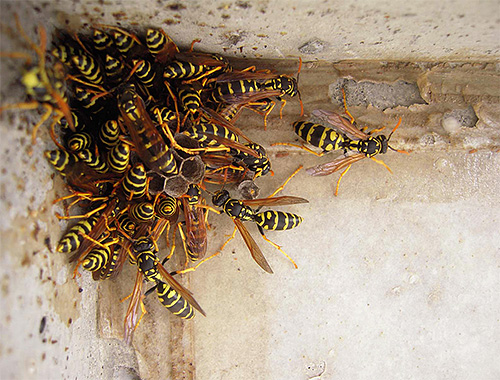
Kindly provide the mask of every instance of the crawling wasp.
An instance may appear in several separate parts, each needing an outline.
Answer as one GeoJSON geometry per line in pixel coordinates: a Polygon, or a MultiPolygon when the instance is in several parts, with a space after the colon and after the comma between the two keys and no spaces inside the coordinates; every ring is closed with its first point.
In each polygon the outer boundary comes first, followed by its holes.
{"type": "Polygon", "coordinates": [[[243,222],[248,221],[254,222],[263,238],[281,252],[297,267],[294,261],[276,244],[266,237],[264,230],[272,230],[279,231],[291,229],[296,227],[302,222],[303,218],[295,214],[279,211],[269,210],[264,212],[260,212],[260,208],[266,206],[290,205],[295,204],[308,203],[307,199],[291,196],[274,196],[302,169],[302,165],[269,197],[260,199],[244,200],[239,200],[232,198],[227,190],[221,190],[215,193],[212,198],[212,203],[216,206],[222,208],[222,211],[213,209],[213,211],[220,214],[225,213],[232,219],[235,224],[235,228],[232,235],[223,245],[219,251],[199,262],[196,266],[177,272],[178,273],[183,273],[194,270],[204,262],[219,254],[235,235],[238,229],[247,246],[255,262],[265,271],[269,273],[273,273],[271,268],[260,248],[246,228],[243,222]]]}
{"type": "Polygon", "coordinates": [[[345,93],[342,89],[345,112],[349,118],[344,117],[332,111],[320,110],[313,110],[312,115],[329,124],[332,128],[311,122],[299,121],[293,123],[295,133],[304,140],[310,144],[324,150],[319,154],[307,147],[286,143],[276,143],[271,145],[285,145],[297,147],[319,156],[334,150],[344,150],[344,155],[330,162],[322,164],[306,169],[307,173],[313,176],[326,176],[345,168],[338,179],[334,195],[337,196],[340,182],[342,178],[350,168],[353,163],[365,158],[370,158],[385,167],[392,173],[390,169],[383,161],[379,160],[374,157],[379,154],[384,154],[390,149],[402,153],[408,154],[408,152],[392,148],[389,144],[389,140],[393,134],[401,124],[401,117],[387,138],[385,135],[371,136],[384,128],[379,128],[367,133],[357,128],[354,118],[347,109],[345,93]]]}
{"type": "Polygon", "coordinates": [[[162,136],[153,123],[146,110],[144,102],[136,92],[134,86],[130,85],[119,95],[118,105],[121,115],[140,158],[150,169],[162,174],[177,174],[178,168],[173,154],[168,148],[162,136]]]}
{"type": "Polygon", "coordinates": [[[146,311],[142,302],[143,296],[143,285],[144,279],[151,282],[155,282],[155,286],[147,292],[155,288],[160,301],[168,310],[182,318],[187,319],[191,319],[194,314],[193,307],[198,310],[201,314],[206,315],[201,307],[192,295],[192,293],[175,280],[172,275],[168,272],[160,262],[157,256],[156,242],[163,231],[167,223],[165,219],[161,219],[152,226],[138,231],[134,240],[129,254],[132,262],[137,264],[138,268],[136,279],[130,302],[125,319],[125,341],[130,342],[133,332],[137,327],[146,311]]]}
{"type": "Polygon", "coordinates": [[[197,185],[190,185],[186,194],[181,199],[184,212],[186,233],[183,235],[182,229],[180,229],[182,239],[187,256],[191,261],[196,261],[204,257],[207,249],[207,231],[205,209],[200,206],[202,201],[201,192],[201,188],[197,185]]]}
{"type": "Polygon", "coordinates": [[[282,97],[286,95],[293,97],[298,95],[301,107],[301,117],[303,114],[303,105],[298,87],[298,77],[301,69],[302,61],[300,61],[297,79],[287,75],[278,75],[268,72],[246,70],[229,72],[218,76],[215,80],[216,84],[212,96],[212,100],[216,102],[223,102],[229,104],[241,104],[258,110],[262,107],[265,118],[270,113],[274,105],[268,98],[275,97],[282,102],[280,113],[280,118],[282,115],[282,111],[287,101],[282,97]]]}
{"type": "Polygon", "coordinates": [[[75,128],[66,95],[66,83],[64,77],[65,73],[62,64],[56,64],[50,67],[46,64],[45,52],[47,44],[47,37],[46,30],[41,26],[38,27],[38,32],[40,43],[38,45],[28,37],[20,23],[19,18],[16,13],[15,18],[16,26],[21,36],[35,52],[38,57],[38,63],[33,65],[31,56],[24,53],[1,53],[2,56],[17,58],[23,58],[26,62],[21,81],[25,88],[27,94],[32,100],[28,102],[7,105],[0,107],[0,113],[6,109],[37,109],[40,105],[45,108],[45,112],[37,124],[33,127],[32,134],[32,140],[35,144],[37,130],[52,114],[56,114],[51,125],[51,137],[56,141],[54,129],[55,124],[63,117],[65,117],[71,129],[75,132],[75,128]]]}
{"type": "Polygon", "coordinates": [[[379,154],[385,154],[389,149],[403,153],[408,153],[401,150],[396,150],[389,145],[389,140],[401,123],[401,118],[388,137],[384,135],[372,136],[372,134],[380,129],[366,133],[356,127],[354,120],[351,115],[349,120],[331,111],[319,110],[315,110],[311,113],[347,135],[341,135],[330,128],[316,124],[308,125],[301,122],[295,123],[295,129],[298,135],[313,145],[323,148],[324,152],[336,149],[344,149],[344,151],[349,153],[330,162],[318,165],[307,169],[307,173],[313,176],[323,176],[328,175],[345,168],[341,174],[336,186],[335,195],[337,195],[340,182],[342,178],[350,168],[353,163],[365,158],[370,158],[385,167],[391,172],[390,168],[382,161],[373,157],[379,154]],[[321,131],[321,138],[318,139],[314,131],[321,131]],[[305,133],[306,129],[310,132],[305,133]]]}

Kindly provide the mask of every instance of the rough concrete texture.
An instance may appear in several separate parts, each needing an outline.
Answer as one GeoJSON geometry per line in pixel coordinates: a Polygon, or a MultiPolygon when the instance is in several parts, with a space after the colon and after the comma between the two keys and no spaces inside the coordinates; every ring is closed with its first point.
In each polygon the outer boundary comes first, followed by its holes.
{"type": "MultiPolygon", "coordinates": [[[[390,142],[395,148],[411,150],[410,156],[389,151],[383,158],[394,174],[369,159],[356,163],[342,180],[338,197],[332,197],[338,175],[311,178],[303,170],[287,185],[284,194],[307,197],[311,203],[280,208],[304,216],[305,222],[294,231],[268,233],[299,264],[297,271],[285,257],[259,237],[255,226],[248,226],[276,273],[266,275],[252,260],[239,235],[220,254],[183,280],[208,314],[186,323],[168,314],[153,295],[146,298],[146,313],[130,347],[121,342],[126,304],[119,301],[131,292],[136,272],[128,265],[116,280],[96,285],[87,274],[72,280],[72,267],[53,248],[68,224],[55,219],[53,200],[67,193],[62,183],[43,158],[43,151],[53,147],[46,126],[41,127],[36,146],[31,144],[30,130],[42,113],[35,111],[5,111],[1,116],[0,240],[1,244],[0,377],[20,379],[248,379],[420,378],[437,379],[499,379],[500,304],[498,299],[500,250],[498,230],[500,203],[500,80],[498,60],[498,2],[393,2],[166,2],[0,2],[1,22],[12,26],[12,13],[15,9],[32,37],[34,24],[43,23],[50,30],[55,25],[97,22],[161,26],[186,47],[193,38],[201,37],[200,50],[224,52],[231,57],[298,57],[300,47],[304,63],[299,81],[307,119],[314,108],[327,108],[342,113],[339,83],[346,83],[348,108],[360,125],[391,127],[404,120],[390,142]]],[[[336,152],[320,158],[292,148],[270,147],[273,142],[297,142],[290,124],[299,118],[298,101],[288,101],[282,120],[274,109],[265,132],[261,116],[246,111],[237,123],[248,136],[267,147],[276,176],[257,180],[262,196],[269,194],[300,164],[308,167],[334,159],[336,152]]],[[[18,84],[20,60],[1,58],[1,105],[24,100],[23,88],[18,84]]],[[[209,252],[215,252],[234,228],[228,217],[210,216],[209,252]]],[[[25,51],[18,36],[2,29],[0,51],[25,51]]],[[[295,75],[298,60],[260,62],[260,67],[295,75]]],[[[248,66],[248,61],[235,61],[235,65],[248,66]]]]}

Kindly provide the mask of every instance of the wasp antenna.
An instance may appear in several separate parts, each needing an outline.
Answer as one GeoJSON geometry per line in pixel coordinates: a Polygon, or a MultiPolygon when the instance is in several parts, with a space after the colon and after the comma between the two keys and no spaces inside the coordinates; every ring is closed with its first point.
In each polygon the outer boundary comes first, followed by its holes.
{"type": "Polygon", "coordinates": [[[343,98],[343,102],[345,113],[349,116],[351,125],[352,124],[354,124],[355,119],[349,111],[347,106],[346,93],[344,87],[342,87],[341,90],[343,98]]]}
{"type": "Polygon", "coordinates": [[[398,122],[394,128],[389,135],[388,140],[390,139],[392,135],[398,128],[401,124],[402,120],[402,118],[400,117],[398,122]]]}

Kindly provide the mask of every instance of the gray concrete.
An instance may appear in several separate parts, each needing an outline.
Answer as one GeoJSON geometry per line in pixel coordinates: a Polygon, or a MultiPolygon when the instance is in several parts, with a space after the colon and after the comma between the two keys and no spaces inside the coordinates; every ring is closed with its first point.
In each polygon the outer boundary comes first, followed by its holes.
{"type": "MultiPolygon", "coordinates": [[[[277,58],[302,56],[304,63],[300,81],[306,115],[319,106],[342,112],[338,82],[349,79],[348,100],[351,112],[361,125],[393,127],[400,116],[404,122],[390,141],[395,147],[413,151],[407,155],[390,152],[382,158],[394,173],[367,159],[355,164],[341,182],[339,196],[332,197],[338,175],[311,179],[303,170],[289,184],[283,193],[306,197],[311,203],[280,208],[304,216],[305,222],[295,230],[267,234],[298,262],[298,269],[249,227],[276,274],[266,275],[252,260],[239,235],[219,255],[183,279],[208,314],[186,323],[169,315],[152,295],[146,299],[147,312],[130,347],[121,342],[126,304],[118,301],[130,293],[136,275],[128,265],[116,281],[95,284],[87,273],[73,281],[71,265],[53,250],[67,224],[56,220],[52,200],[66,193],[62,182],[51,170],[41,154],[52,145],[46,128],[42,127],[35,147],[30,144],[31,127],[39,118],[38,112],[4,112],[0,118],[2,159],[1,168],[0,238],[1,244],[0,378],[24,379],[162,379],[166,378],[231,379],[370,379],[374,378],[499,379],[500,304],[498,298],[500,241],[498,230],[500,202],[500,99],[498,2],[284,2],[196,2],[160,5],[156,2],[0,2],[1,22],[12,26],[12,11],[17,10],[30,35],[38,22],[47,26],[96,22],[162,26],[178,42],[186,47],[193,38],[202,37],[201,50],[223,52],[230,57],[277,58]]],[[[319,158],[293,148],[269,147],[273,142],[297,142],[290,125],[299,117],[298,101],[289,101],[281,121],[275,109],[264,132],[262,118],[248,111],[237,123],[253,139],[265,145],[271,155],[275,176],[257,180],[265,197],[301,164],[307,167],[334,159],[335,153],[319,158]]],[[[25,95],[18,81],[20,60],[1,58],[1,104],[23,101],[25,95]]],[[[234,226],[226,216],[210,217],[209,253],[216,252],[234,226]]],[[[0,51],[23,51],[19,37],[3,29],[0,51]]],[[[294,75],[297,59],[286,61],[267,61],[261,65],[294,75]]]]}

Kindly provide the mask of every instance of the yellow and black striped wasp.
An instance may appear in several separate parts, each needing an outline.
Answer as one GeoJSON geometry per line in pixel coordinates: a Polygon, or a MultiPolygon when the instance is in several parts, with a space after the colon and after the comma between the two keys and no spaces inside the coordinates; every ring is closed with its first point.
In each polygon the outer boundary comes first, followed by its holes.
{"type": "Polygon", "coordinates": [[[229,72],[218,76],[215,80],[215,87],[212,93],[211,100],[217,102],[222,102],[228,104],[239,104],[260,111],[262,106],[263,113],[266,119],[268,114],[273,110],[274,102],[269,99],[275,97],[282,102],[280,113],[280,117],[282,117],[282,111],[286,103],[285,95],[292,97],[298,96],[301,108],[301,117],[303,114],[303,106],[298,85],[298,79],[300,72],[302,61],[300,60],[297,78],[286,75],[279,75],[266,71],[259,71],[245,70],[229,72]]]}
{"type": "Polygon", "coordinates": [[[391,169],[382,161],[373,157],[379,154],[384,154],[390,149],[402,153],[408,154],[408,152],[392,148],[389,144],[389,140],[393,134],[401,124],[401,117],[387,138],[385,135],[371,136],[384,128],[380,128],[367,133],[357,128],[354,118],[350,113],[347,108],[345,92],[342,90],[344,103],[345,111],[349,118],[344,117],[332,111],[320,110],[313,110],[312,115],[327,123],[330,127],[315,123],[303,121],[297,121],[293,123],[295,133],[301,138],[310,144],[323,150],[321,153],[317,153],[307,147],[288,143],[276,143],[271,145],[285,145],[297,147],[319,156],[334,150],[343,150],[345,154],[330,162],[322,164],[306,169],[307,173],[313,176],[326,176],[345,168],[338,179],[334,195],[337,196],[340,182],[342,178],[350,168],[352,164],[365,158],[370,158],[385,167],[392,173],[391,169]]]}
{"type": "Polygon", "coordinates": [[[178,174],[178,169],[174,155],[169,149],[161,134],[153,123],[147,112],[142,98],[136,93],[134,85],[128,85],[119,96],[118,105],[123,121],[126,126],[138,155],[148,168],[160,174],[178,174]]]}
{"type": "Polygon", "coordinates": [[[67,91],[65,77],[65,71],[61,64],[55,64],[51,66],[47,63],[45,55],[47,43],[47,36],[45,28],[40,25],[37,29],[39,38],[39,46],[28,37],[21,25],[17,14],[15,14],[15,23],[20,35],[37,55],[38,61],[35,65],[32,61],[32,57],[28,54],[17,52],[9,53],[1,52],[1,56],[24,59],[26,63],[23,72],[21,81],[25,88],[28,97],[32,100],[28,102],[5,105],[0,107],[0,114],[7,109],[36,109],[40,106],[45,107],[45,112],[37,124],[33,127],[32,134],[32,142],[35,143],[38,128],[54,114],[50,129],[52,139],[59,145],[54,131],[54,127],[58,121],[65,117],[71,130],[75,132],[75,128],[67,98],[67,91]]]}
{"type": "Polygon", "coordinates": [[[131,246],[129,253],[131,262],[136,264],[138,268],[134,287],[133,291],[129,297],[131,298],[127,311],[124,324],[125,333],[124,340],[129,344],[133,333],[139,324],[146,311],[142,301],[144,297],[143,292],[143,287],[144,279],[150,282],[154,282],[155,286],[149,290],[156,289],[158,297],[163,306],[176,315],[185,319],[191,319],[194,315],[194,308],[199,311],[202,315],[206,315],[202,308],[194,298],[191,292],[180,284],[164,267],[160,262],[157,256],[157,251],[156,242],[168,223],[167,219],[162,218],[158,220],[151,225],[146,225],[141,229],[137,231],[131,246]]]}
{"type": "MultiPolygon", "coordinates": [[[[373,157],[379,154],[384,154],[390,149],[402,153],[407,153],[406,151],[394,149],[389,144],[389,140],[401,123],[401,118],[391,132],[387,138],[385,135],[372,136],[372,133],[380,130],[380,129],[367,133],[357,128],[351,115],[348,113],[351,119],[349,120],[331,111],[319,110],[315,110],[311,113],[346,135],[340,135],[330,128],[319,125],[310,126],[310,131],[306,133],[304,128],[304,132],[298,132],[299,136],[305,135],[311,137],[306,141],[327,151],[335,149],[343,149],[346,154],[330,162],[322,164],[306,169],[307,173],[313,176],[326,176],[345,168],[341,174],[337,183],[335,193],[337,197],[340,181],[350,168],[352,164],[365,158],[370,158],[385,167],[392,173],[391,169],[382,161],[373,157]],[[321,135],[326,137],[313,142],[314,132],[315,128],[321,130],[321,135]]],[[[296,131],[301,129],[301,125],[295,125],[296,131]]]]}
{"type": "Polygon", "coordinates": [[[197,185],[190,185],[186,194],[181,197],[181,201],[185,219],[185,227],[186,231],[184,236],[184,232],[182,232],[182,228],[179,229],[187,257],[190,260],[194,262],[204,258],[207,250],[207,227],[206,214],[207,210],[202,207],[200,207],[202,203],[201,188],[197,185]]]}
{"type": "Polygon", "coordinates": [[[260,212],[261,207],[309,203],[306,199],[293,196],[274,196],[302,169],[301,165],[271,196],[267,198],[247,200],[240,200],[232,198],[227,190],[221,190],[215,193],[212,198],[212,203],[216,206],[222,208],[222,211],[216,210],[212,210],[218,213],[225,213],[234,221],[235,227],[232,235],[223,245],[219,251],[199,262],[196,266],[177,272],[178,273],[183,273],[195,270],[201,264],[219,254],[224,248],[235,236],[238,229],[255,262],[265,271],[269,273],[273,273],[271,268],[260,248],[246,228],[243,222],[248,221],[254,222],[259,230],[263,238],[286,256],[293,264],[297,268],[295,262],[276,244],[266,237],[264,230],[282,231],[297,227],[303,220],[299,215],[280,211],[271,210],[260,212]]]}

